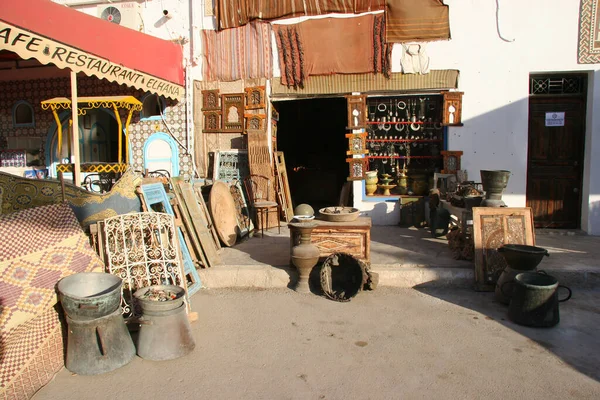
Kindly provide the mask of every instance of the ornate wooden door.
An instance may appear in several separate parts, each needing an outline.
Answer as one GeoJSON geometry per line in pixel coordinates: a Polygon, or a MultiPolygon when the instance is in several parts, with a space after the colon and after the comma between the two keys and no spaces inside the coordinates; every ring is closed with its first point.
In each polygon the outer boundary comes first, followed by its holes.
{"type": "Polygon", "coordinates": [[[529,97],[529,126],[528,149],[527,190],[527,206],[533,209],[535,228],[563,228],[576,229],[580,227],[582,182],[585,130],[585,97],[581,93],[572,95],[529,97]],[[563,112],[565,120],[561,120],[563,112]]]}

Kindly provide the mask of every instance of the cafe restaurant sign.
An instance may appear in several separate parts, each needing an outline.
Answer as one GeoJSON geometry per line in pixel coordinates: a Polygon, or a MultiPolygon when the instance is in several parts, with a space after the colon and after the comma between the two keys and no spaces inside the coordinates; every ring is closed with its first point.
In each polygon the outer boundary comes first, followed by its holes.
{"type": "Polygon", "coordinates": [[[0,49],[12,51],[16,53],[24,59],[34,58],[44,64],[53,64],[60,68],[67,68],[76,72],[82,72],[89,76],[93,76],[122,84],[177,100],[183,97],[184,89],[181,85],[161,79],[145,73],[114,63],[109,60],[47,38],[0,21],[0,49]]]}

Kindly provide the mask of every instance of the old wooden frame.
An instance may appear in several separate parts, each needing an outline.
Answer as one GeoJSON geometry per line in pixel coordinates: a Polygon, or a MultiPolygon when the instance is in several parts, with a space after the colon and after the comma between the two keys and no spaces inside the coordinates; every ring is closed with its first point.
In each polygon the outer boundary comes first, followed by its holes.
{"type": "Polygon", "coordinates": [[[362,155],[370,153],[366,147],[366,141],[367,133],[354,133],[352,134],[347,134],[345,135],[348,140],[348,146],[347,155],[362,155]]]}
{"type": "Polygon", "coordinates": [[[233,150],[218,151],[214,153],[213,176],[213,181],[221,180],[229,183],[235,180],[243,181],[244,178],[250,174],[249,160],[248,155],[248,150],[240,149],[231,149],[233,150]]]}
{"type": "Polygon", "coordinates": [[[244,96],[241,92],[236,94],[222,94],[222,131],[232,133],[237,132],[241,133],[244,129],[244,96]]]}
{"type": "Polygon", "coordinates": [[[201,90],[202,96],[202,111],[217,110],[221,110],[219,90],[215,89],[216,90],[201,90]]]}
{"type": "Polygon", "coordinates": [[[442,120],[444,126],[463,126],[462,121],[462,102],[463,92],[454,92],[446,91],[441,93],[443,96],[443,122],[442,120]]]}
{"type": "Polygon", "coordinates": [[[493,291],[497,280],[501,272],[507,266],[505,258],[496,250],[505,244],[512,244],[535,245],[535,236],[532,211],[530,207],[518,208],[496,207],[473,207],[473,235],[475,251],[475,289],[482,291],[493,291]]]}
{"type": "Polygon", "coordinates": [[[204,118],[203,132],[208,133],[217,133],[221,131],[222,127],[222,118],[221,111],[206,111],[202,113],[204,118]]]}
{"type": "Polygon", "coordinates": [[[266,105],[265,86],[258,86],[254,87],[245,88],[245,92],[246,104],[245,109],[265,109],[266,105]]]}
{"type": "Polygon", "coordinates": [[[278,183],[278,197],[280,200],[280,202],[286,222],[290,222],[293,217],[293,207],[290,189],[289,190],[289,186],[285,161],[284,153],[280,151],[275,153],[275,164],[278,183]]]}
{"type": "Polygon", "coordinates": [[[180,178],[173,178],[173,184],[176,189],[175,194],[181,197],[180,204],[185,205],[186,211],[188,215],[191,226],[189,230],[195,234],[200,244],[200,248],[203,252],[205,257],[207,267],[212,267],[220,262],[216,247],[212,241],[211,234],[209,230],[207,222],[200,207],[197,195],[194,191],[192,185],[180,178]]]}
{"type": "Polygon", "coordinates": [[[245,130],[266,131],[266,114],[244,114],[245,120],[245,130]]]}
{"type": "Polygon", "coordinates": [[[199,204],[201,211],[203,223],[206,223],[209,230],[210,230],[212,239],[218,252],[222,248],[220,242],[217,232],[212,220],[212,216],[211,216],[203,196],[202,189],[202,182],[193,182],[193,188],[199,201],[199,204]]]}
{"type": "Polygon", "coordinates": [[[366,127],[366,95],[354,95],[350,96],[347,96],[347,114],[348,124],[347,129],[362,129],[366,127]]]}
{"type": "Polygon", "coordinates": [[[366,177],[365,173],[367,169],[367,158],[349,158],[345,160],[349,163],[349,177],[346,179],[350,181],[357,180],[364,180],[366,177]]]}

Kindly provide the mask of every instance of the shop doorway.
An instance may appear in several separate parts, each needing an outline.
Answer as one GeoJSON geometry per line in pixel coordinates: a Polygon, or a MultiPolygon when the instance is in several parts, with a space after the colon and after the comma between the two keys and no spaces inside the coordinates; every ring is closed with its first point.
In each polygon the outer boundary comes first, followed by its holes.
{"type": "Polygon", "coordinates": [[[348,147],[348,140],[345,136],[347,121],[347,104],[345,98],[318,98],[275,102],[274,105],[279,114],[277,133],[277,149],[284,153],[293,206],[304,203],[310,204],[315,210],[325,207],[338,205],[340,194],[349,174],[346,152],[348,147]]]}
{"type": "Polygon", "coordinates": [[[527,187],[526,199],[527,206],[533,209],[535,228],[554,228],[579,229],[581,221],[582,181],[585,139],[586,99],[587,78],[583,74],[566,74],[564,75],[531,75],[530,80],[528,150],[527,187]]]}

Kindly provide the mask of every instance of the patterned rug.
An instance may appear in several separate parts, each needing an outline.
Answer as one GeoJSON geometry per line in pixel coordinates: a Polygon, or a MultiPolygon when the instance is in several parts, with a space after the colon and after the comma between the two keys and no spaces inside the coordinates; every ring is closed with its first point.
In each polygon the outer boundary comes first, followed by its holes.
{"type": "MultiPolygon", "coordinates": [[[[100,221],[106,218],[134,211],[138,213],[141,209],[140,201],[135,189],[141,182],[141,176],[130,169],[124,173],[109,192],[102,194],[94,193],[65,182],[65,199],[74,211],[77,218],[82,226],[86,227],[93,223],[100,221]]],[[[49,179],[29,179],[5,173],[0,172],[0,214],[9,214],[17,211],[45,205],[61,203],[63,195],[60,181],[49,179]]]]}
{"type": "Polygon", "coordinates": [[[88,240],[69,205],[63,203],[27,209],[6,215],[0,215],[0,236],[3,242],[0,253],[0,398],[28,398],[52,378],[62,365],[62,337],[57,313],[54,308],[57,303],[56,284],[61,278],[75,273],[95,270],[103,271],[104,267],[100,259],[90,246],[88,240]],[[61,351],[45,354],[51,348],[57,348],[57,334],[60,339],[61,351]]]}

